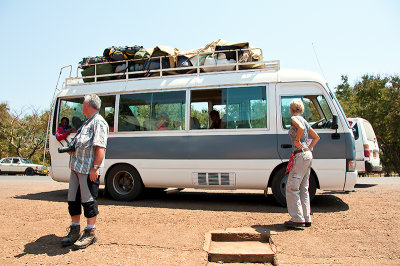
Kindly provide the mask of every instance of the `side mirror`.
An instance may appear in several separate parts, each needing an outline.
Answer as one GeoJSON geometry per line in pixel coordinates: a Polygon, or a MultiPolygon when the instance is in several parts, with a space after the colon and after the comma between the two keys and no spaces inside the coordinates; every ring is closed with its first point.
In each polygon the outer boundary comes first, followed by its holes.
{"type": "Polygon", "coordinates": [[[340,134],[337,133],[338,125],[338,117],[337,115],[333,115],[332,120],[332,122],[331,129],[335,129],[336,131],[336,133],[333,133],[331,136],[332,139],[340,139],[340,134]]]}
{"type": "Polygon", "coordinates": [[[337,115],[333,115],[332,120],[331,130],[332,129],[336,129],[337,131],[338,127],[338,117],[337,115]]]}

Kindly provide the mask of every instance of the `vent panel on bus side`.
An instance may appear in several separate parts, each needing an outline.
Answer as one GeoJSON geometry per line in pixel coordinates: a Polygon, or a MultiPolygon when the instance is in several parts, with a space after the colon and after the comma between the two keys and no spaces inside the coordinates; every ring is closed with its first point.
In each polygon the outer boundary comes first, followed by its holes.
{"type": "Polygon", "coordinates": [[[192,173],[193,183],[193,184],[197,186],[208,187],[206,186],[214,187],[219,186],[226,187],[230,187],[235,186],[235,173],[221,172],[194,172],[196,173],[192,173]]]}

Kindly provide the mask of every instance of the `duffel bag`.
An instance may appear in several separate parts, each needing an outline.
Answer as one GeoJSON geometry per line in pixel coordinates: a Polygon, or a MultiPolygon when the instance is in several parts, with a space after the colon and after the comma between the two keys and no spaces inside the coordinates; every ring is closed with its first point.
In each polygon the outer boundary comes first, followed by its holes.
{"type": "Polygon", "coordinates": [[[105,58],[101,56],[97,56],[93,57],[88,57],[82,58],[82,61],[78,63],[82,69],[85,69],[89,67],[94,64],[99,63],[105,62],[109,61],[105,58]]]}
{"type": "Polygon", "coordinates": [[[207,57],[204,63],[204,66],[208,66],[203,68],[202,67],[202,71],[207,72],[226,71],[230,71],[234,70],[236,66],[234,65],[236,61],[232,59],[228,60],[227,58],[226,60],[226,56],[223,52],[217,55],[219,56],[213,55],[215,56],[211,55],[207,57]]]}
{"type": "MultiPolygon", "coordinates": [[[[138,63],[134,64],[130,64],[129,68],[129,72],[142,71],[144,71],[144,64],[142,63],[138,63]]],[[[130,73],[129,78],[135,78],[144,77],[145,74],[143,73],[139,73],[135,74],[131,74],[130,73]]]]}
{"type": "Polygon", "coordinates": [[[122,61],[128,59],[128,58],[125,54],[126,47],[114,47],[114,48],[110,50],[110,57],[112,61],[122,61]]]}
{"type": "Polygon", "coordinates": [[[126,55],[128,59],[133,59],[137,51],[138,52],[141,48],[142,50],[143,46],[133,45],[135,46],[129,46],[125,48],[125,55],[126,55]]]}
{"type": "MultiPolygon", "coordinates": [[[[97,75],[112,74],[113,72],[113,68],[111,64],[109,63],[105,63],[103,64],[99,64],[95,66],[91,66],[85,69],[81,72],[83,79],[84,82],[94,82],[94,78],[83,78],[86,76],[94,76],[95,74],[95,67],[96,69],[97,75]]],[[[97,81],[102,81],[109,80],[113,77],[99,77],[98,76],[97,81]]]]}
{"type": "Polygon", "coordinates": [[[113,46],[105,49],[102,56],[112,61],[122,61],[127,59],[129,57],[125,54],[126,48],[127,47],[117,47],[113,46]]]}
{"type": "MultiPolygon", "coordinates": [[[[180,68],[188,67],[192,66],[192,64],[189,58],[185,56],[178,56],[177,63],[177,67],[180,68]]],[[[187,70],[180,70],[176,71],[180,74],[183,74],[188,73],[191,69],[187,70]]]]}
{"type": "Polygon", "coordinates": [[[144,61],[148,60],[150,58],[150,54],[146,49],[142,48],[140,50],[135,53],[134,57],[135,61],[135,63],[144,63],[144,61]]]}
{"type": "Polygon", "coordinates": [[[110,52],[112,48],[113,50],[114,46],[111,47],[109,47],[105,49],[103,53],[103,57],[110,59],[110,52]]]}
{"type": "Polygon", "coordinates": [[[223,52],[226,56],[227,61],[232,59],[236,61],[237,60],[242,56],[243,52],[243,51],[239,49],[247,49],[248,47],[247,45],[241,46],[235,45],[231,45],[221,46],[217,45],[215,48],[215,51],[226,51],[224,52],[223,52]],[[239,50],[238,53],[238,58],[236,58],[236,51],[229,51],[228,53],[228,50],[239,50]]]}
{"type": "MultiPolygon", "coordinates": [[[[157,76],[160,74],[157,72],[149,72],[152,70],[157,70],[161,68],[160,62],[160,58],[152,58],[148,60],[147,60],[144,65],[144,69],[148,72],[144,75],[147,76],[157,76]]],[[[171,67],[168,59],[166,58],[162,58],[161,61],[163,70],[171,67]]]]}
{"type": "Polygon", "coordinates": [[[126,70],[127,64],[125,63],[123,64],[117,65],[115,68],[114,73],[121,73],[121,75],[118,75],[114,77],[117,79],[121,79],[126,78],[126,75],[122,73],[126,72],[126,70]]]}

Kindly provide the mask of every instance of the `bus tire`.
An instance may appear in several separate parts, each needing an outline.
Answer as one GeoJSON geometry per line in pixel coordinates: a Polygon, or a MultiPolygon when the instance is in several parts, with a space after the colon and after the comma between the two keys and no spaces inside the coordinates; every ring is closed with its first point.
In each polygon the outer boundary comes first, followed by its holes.
{"type": "Polygon", "coordinates": [[[31,168],[27,168],[25,171],[25,175],[29,176],[33,176],[34,174],[34,170],[31,168]]]}
{"type": "Polygon", "coordinates": [[[142,192],[144,187],[141,178],[139,174],[135,168],[129,165],[118,165],[111,169],[107,176],[106,183],[107,190],[109,194],[113,199],[121,201],[131,201],[137,198],[142,192]]]}
{"type": "MultiPolygon", "coordinates": [[[[283,167],[276,172],[273,178],[271,185],[273,195],[275,199],[280,205],[285,207],[286,205],[286,187],[287,179],[288,175],[285,175],[286,169],[286,167],[283,167]]],[[[316,192],[317,185],[316,184],[316,178],[313,172],[311,172],[309,182],[309,190],[310,202],[312,201],[315,196],[316,192]]]]}

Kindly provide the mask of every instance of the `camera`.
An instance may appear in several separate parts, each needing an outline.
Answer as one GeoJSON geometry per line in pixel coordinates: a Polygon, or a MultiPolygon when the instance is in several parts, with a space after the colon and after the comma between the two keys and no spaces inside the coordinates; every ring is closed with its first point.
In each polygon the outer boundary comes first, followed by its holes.
{"type": "Polygon", "coordinates": [[[58,149],[58,153],[73,152],[75,151],[75,141],[71,141],[67,146],[59,147],[58,149]]]}

